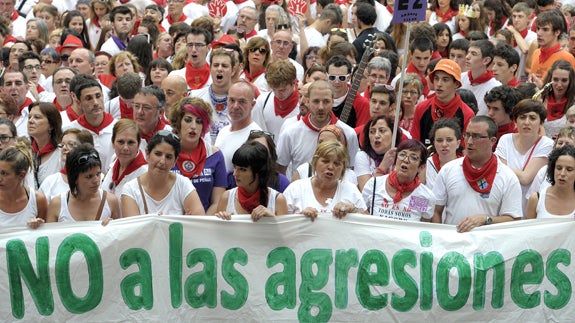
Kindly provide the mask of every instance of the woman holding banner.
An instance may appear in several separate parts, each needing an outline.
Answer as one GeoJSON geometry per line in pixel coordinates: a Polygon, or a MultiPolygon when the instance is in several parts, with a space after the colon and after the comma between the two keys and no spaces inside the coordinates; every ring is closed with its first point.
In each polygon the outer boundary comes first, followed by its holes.
{"type": "Polygon", "coordinates": [[[217,217],[227,220],[231,219],[232,214],[250,214],[254,223],[263,217],[272,217],[287,214],[288,210],[284,195],[273,189],[268,186],[269,178],[272,172],[271,163],[268,151],[264,145],[256,141],[250,141],[242,145],[234,154],[232,160],[234,167],[233,174],[237,187],[225,192],[219,202],[216,214],[217,217]]]}
{"type": "Polygon", "coordinates": [[[148,171],[127,183],[122,191],[121,204],[123,217],[149,214],[194,215],[204,215],[205,212],[197,192],[190,180],[183,176],[174,173],[170,170],[175,166],[177,157],[180,152],[180,137],[168,130],[160,130],[152,137],[147,147],[148,171]]]}
{"type": "Polygon", "coordinates": [[[547,177],[553,186],[545,188],[540,192],[533,193],[528,200],[525,216],[526,219],[557,218],[575,218],[575,147],[567,145],[553,151],[549,157],[549,165],[547,169],[547,177]]]}
{"type": "Polygon", "coordinates": [[[430,222],[434,213],[435,203],[435,198],[431,190],[421,184],[418,178],[419,173],[424,169],[427,161],[427,149],[423,144],[416,140],[408,139],[399,144],[396,157],[395,168],[390,174],[380,177],[374,177],[368,181],[364,187],[362,195],[371,215],[405,221],[423,221],[430,222]]]}
{"type": "Polygon", "coordinates": [[[311,164],[314,175],[310,178],[306,178],[298,180],[290,184],[284,192],[287,200],[289,213],[300,213],[314,221],[317,217],[319,213],[331,213],[336,217],[340,218],[344,216],[348,213],[363,213],[366,208],[365,204],[357,187],[353,184],[343,180],[346,168],[349,162],[347,149],[338,141],[329,140],[319,144],[312,158],[311,164]]]}

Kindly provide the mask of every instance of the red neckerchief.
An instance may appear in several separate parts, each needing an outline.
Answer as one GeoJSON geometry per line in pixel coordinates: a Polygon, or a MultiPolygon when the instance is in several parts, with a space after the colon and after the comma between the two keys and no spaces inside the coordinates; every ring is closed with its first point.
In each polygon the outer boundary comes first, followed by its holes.
{"type": "Polygon", "coordinates": [[[489,24],[490,29],[489,34],[489,36],[493,36],[495,32],[503,26],[507,20],[507,17],[502,17],[501,23],[499,28],[495,28],[494,23],[493,21],[490,21],[489,24]]]}
{"type": "Polygon", "coordinates": [[[83,113],[77,120],[80,125],[87,129],[92,131],[97,134],[98,136],[100,131],[109,125],[114,121],[114,119],[112,115],[106,112],[104,112],[104,116],[103,120],[99,126],[95,127],[88,123],[83,113]]]}
{"type": "Polygon", "coordinates": [[[37,92],[40,93],[44,92],[45,90],[39,83],[37,86],[37,92]]]}
{"type": "Polygon", "coordinates": [[[120,110],[121,114],[121,118],[132,119],[133,119],[133,109],[127,106],[127,104],[120,98],[119,97],[120,110]]]}
{"type": "Polygon", "coordinates": [[[519,82],[516,77],[513,77],[507,84],[508,86],[513,87],[517,87],[519,84],[519,82]]]}
{"type": "Polygon", "coordinates": [[[370,87],[368,86],[364,92],[363,95],[366,99],[369,99],[370,97],[370,87]]]}
{"type": "Polygon", "coordinates": [[[93,20],[94,25],[98,27],[99,28],[101,28],[101,25],[100,25],[98,16],[95,16],[93,20]]]}
{"type": "Polygon", "coordinates": [[[559,119],[563,117],[565,113],[567,98],[565,97],[562,98],[561,101],[557,102],[555,101],[555,97],[551,94],[547,99],[547,121],[551,121],[559,119]]]}
{"type": "Polygon", "coordinates": [[[407,192],[411,192],[417,188],[421,184],[417,175],[411,182],[403,183],[399,183],[395,169],[389,174],[388,178],[388,182],[391,186],[397,190],[394,196],[393,195],[393,200],[394,204],[399,203],[403,199],[402,195],[407,192]]]}
{"type": "Polygon", "coordinates": [[[210,76],[210,67],[207,62],[201,69],[197,69],[192,66],[191,62],[187,61],[186,64],[186,72],[185,70],[186,77],[186,81],[189,87],[194,90],[201,89],[207,82],[210,76]]]}
{"type": "Polygon", "coordinates": [[[32,150],[35,155],[39,158],[43,156],[56,150],[56,146],[53,145],[52,142],[48,142],[42,149],[39,149],[37,142],[32,137],[32,150]]]}
{"type": "Polygon", "coordinates": [[[515,122],[511,122],[505,125],[502,125],[498,127],[498,131],[497,138],[501,138],[504,134],[512,133],[516,133],[517,131],[515,122]]]}
{"type": "Polygon", "coordinates": [[[130,163],[125,169],[121,175],[120,172],[120,164],[119,160],[116,160],[113,166],[112,173],[112,181],[117,187],[124,177],[130,174],[142,166],[147,164],[147,162],[141,151],[139,151],[137,156],[130,163]]]}
{"type": "Polygon", "coordinates": [[[7,35],[4,39],[3,45],[5,45],[12,42],[12,43],[18,40],[17,38],[11,35],[7,35]]]}
{"type": "Polygon", "coordinates": [[[167,124],[166,120],[161,117],[160,118],[155,128],[152,132],[145,134],[141,133],[141,138],[145,140],[149,143],[154,134],[161,130],[163,130],[167,124]]]}
{"type": "Polygon", "coordinates": [[[114,82],[116,78],[112,75],[108,74],[100,74],[102,75],[98,75],[98,78],[102,84],[109,88],[111,88],[112,83],[114,82]]]}
{"type": "Polygon", "coordinates": [[[464,37],[462,38],[466,38],[467,37],[466,32],[465,32],[462,30],[459,31],[459,33],[464,37]]]}
{"type": "Polygon", "coordinates": [[[254,28],[253,30],[245,35],[246,40],[248,38],[250,38],[256,36],[257,36],[257,32],[254,28]]]}
{"type": "MultiPolygon", "coordinates": [[[[64,111],[68,109],[71,109],[72,103],[66,107],[62,107],[58,102],[56,98],[53,101],[53,103],[57,108],[59,111],[64,111]]],[[[71,121],[73,121],[72,119],[71,121]]],[[[77,119],[77,116],[76,117],[77,119]]]]}
{"type": "Polygon", "coordinates": [[[66,113],[70,121],[72,122],[78,119],[80,116],[73,110],[72,105],[71,105],[66,108],[66,113]]]}
{"type": "Polygon", "coordinates": [[[276,97],[274,95],[274,109],[275,115],[284,118],[295,109],[299,102],[299,92],[296,86],[295,89],[289,97],[285,101],[281,101],[276,97]]]}
{"type": "Polygon", "coordinates": [[[391,13],[393,16],[394,10],[394,8],[388,5],[386,5],[386,7],[389,13],[391,13]]]}
{"type": "Polygon", "coordinates": [[[429,92],[429,89],[426,78],[425,77],[413,64],[411,61],[406,68],[406,73],[413,73],[417,74],[422,82],[423,86],[424,86],[423,93],[423,94],[426,98],[429,92]]]}
{"type": "Polygon", "coordinates": [[[475,169],[471,164],[468,157],[464,157],[462,166],[463,172],[467,181],[473,190],[480,193],[485,194],[489,194],[493,184],[497,169],[497,158],[493,153],[490,159],[481,169],[475,169]]]}
{"type": "Polygon", "coordinates": [[[237,5],[241,4],[247,1],[248,0],[233,0],[233,2],[237,5]]]}
{"type": "MultiPolygon", "coordinates": [[[[319,132],[320,130],[321,129],[313,125],[309,119],[310,113],[308,113],[302,118],[301,119],[310,129],[316,132],[319,132]]],[[[330,112],[331,118],[329,124],[335,124],[338,120],[337,116],[332,111],[330,112]]]]}
{"type": "MultiPolygon", "coordinates": [[[[454,16],[458,15],[459,11],[457,10],[452,10],[450,7],[447,12],[443,13],[441,11],[438,6],[435,10],[436,16],[439,18],[441,18],[441,21],[439,22],[446,23],[451,20],[454,16]]],[[[438,21],[440,20],[438,19],[437,19],[438,21]]]]}
{"type": "Polygon", "coordinates": [[[557,44],[551,47],[547,48],[540,48],[540,50],[539,63],[542,64],[553,54],[558,51],[561,50],[561,45],[562,44],[558,43],[557,44]]]}
{"type": "Polygon", "coordinates": [[[254,82],[258,77],[264,73],[265,73],[265,67],[259,71],[257,72],[253,75],[251,75],[248,69],[244,70],[245,79],[250,82],[254,82]]]}
{"type": "Polygon", "coordinates": [[[473,79],[472,72],[470,71],[467,72],[471,85],[478,85],[486,82],[493,78],[493,72],[490,70],[486,70],[486,72],[484,73],[476,79],[473,79]]]}
{"type": "Polygon", "coordinates": [[[187,17],[183,12],[179,20],[178,21],[173,21],[171,15],[167,15],[166,18],[168,21],[169,25],[171,25],[175,23],[176,22],[186,22],[184,21],[188,18],[187,17]]]}
{"type": "Polygon", "coordinates": [[[28,107],[32,102],[33,104],[33,102],[30,98],[26,97],[26,99],[24,103],[19,107],[19,112],[17,113],[21,114],[22,110],[23,110],[28,107]]]}
{"type": "Polygon", "coordinates": [[[456,94],[454,98],[447,104],[441,103],[435,95],[432,100],[432,104],[430,108],[432,109],[431,114],[432,118],[434,122],[438,120],[442,117],[450,118],[455,115],[457,109],[461,107],[462,101],[459,95],[460,94],[456,94]],[[441,113],[437,113],[436,109],[441,111],[441,113]]]}
{"type": "Polygon", "coordinates": [[[65,165],[60,171],[61,174],[67,175],[67,171],[65,165]]]}
{"type": "Polygon", "coordinates": [[[261,204],[260,201],[261,192],[258,188],[255,193],[251,194],[246,191],[243,187],[238,186],[237,193],[239,203],[242,208],[247,211],[248,214],[251,214],[253,210],[254,209],[261,204]]]}
{"type": "Polygon", "coordinates": [[[10,21],[15,21],[19,16],[18,11],[16,10],[14,10],[13,13],[10,18],[12,20],[10,21]]]}
{"type": "Polygon", "coordinates": [[[449,55],[447,48],[445,50],[440,52],[438,50],[437,52],[441,57],[442,58],[449,58],[448,54],[449,55]]]}
{"type": "MultiPolygon", "coordinates": [[[[523,31],[519,31],[520,35],[524,40],[527,35],[529,31],[529,28],[525,28],[523,31]]],[[[513,47],[516,47],[517,46],[517,42],[516,42],[514,37],[513,43],[513,47]]]]}
{"type": "Polygon", "coordinates": [[[177,159],[177,165],[179,170],[182,175],[188,178],[195,178],[201,175],[205,162],[207,158],[207,152],[204,141],[200,137],[200,141],[197,147],[189,154],[183,153],[185,152],[180,152],[177,159]]]}
{"type": "Polygon", "coordinates": [[[437,172],[439,172],[441,168],[439,157],[440,156],[436,153],[432,155],[432,161],[435,168],[437,172]]]}

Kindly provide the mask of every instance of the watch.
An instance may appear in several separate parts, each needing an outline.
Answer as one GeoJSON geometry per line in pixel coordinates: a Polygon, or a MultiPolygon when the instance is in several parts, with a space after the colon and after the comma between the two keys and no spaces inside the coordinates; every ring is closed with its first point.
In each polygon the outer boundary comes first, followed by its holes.
{"type": "Polygon", "coordinates": [[[491,216],[487,215],[486,221],[485,224],[488,225],[492,224],[493,222],[493,220],[491,216]]]}

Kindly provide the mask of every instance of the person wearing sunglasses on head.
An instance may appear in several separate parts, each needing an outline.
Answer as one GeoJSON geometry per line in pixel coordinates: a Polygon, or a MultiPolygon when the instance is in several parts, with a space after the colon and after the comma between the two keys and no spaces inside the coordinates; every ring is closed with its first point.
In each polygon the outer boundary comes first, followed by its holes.
{"type": "Polygon", "coordinates": [[[118,200],[116,196],[103,190],[100,188],[101,176],[101,162],[97,151],[89,144],[82,144],[71,150],[66,158],[66,167],[69,190],[53,198],[50,203],[48,210],[47,222],[65,222],[88,221],[105,221],[107,218],[116,219],[120,217],[120,210],[118,200]]]}
{"type": "Polygon", "coordinates": [[[466,152],[465,156],[444,165],[438,174],[433,189],[436,199],[436,205],[432,222],[456,225],[457,232],[467,232],[478,226],[487,225],[511,221],[522,218],[523,213],[520,201],[522,197],[521,188],[518,178],[511,169],[500,160],[492,151],[492,147],[497,140],[497,125],[492,119],[486,116],[477,116],[472,118],[463,134],[466,152]]]}
{"type": "Polygon", "coordinates": [[[147,153],[148,171],[129,182],[124,187],[121,198],[122,212],[123,217],[150,214],[165,215],[204,215],[205,212],[196,189],[188,178],[172,172],[180,152],[180,137],[168,130],[162,130],[155,134],[148,145],[147,153]]]}

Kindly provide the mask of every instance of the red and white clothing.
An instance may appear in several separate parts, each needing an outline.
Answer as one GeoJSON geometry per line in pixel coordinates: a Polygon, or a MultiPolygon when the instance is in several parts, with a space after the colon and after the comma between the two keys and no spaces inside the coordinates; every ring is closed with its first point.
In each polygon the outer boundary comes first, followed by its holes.
{"type": "Polygon", "coordinates": [[[14,10],[12,16],[10,17],[12,30],[12,35],[15,37],[19,37],[23,39],[25,39],[26,33],[26,26],[27,22],[25,17],[20,16],[16,10],[14,10]]]}
{"type": "Polygon", "coordinates": [[[251,130],[262,130],[255,122],[253,122],[245,128],[235,131],[231,131],[231,125],[226,126],[220,130],[215,141],[215,146],[218,147],[224,156],[226,166],[226,170],[229,172],[233,170],[233,165],[232,161],[233,155],[238,148],[247,140],[251,130]]]}
{"type": "Polygon", "coordinates": [[[252,111],[252,120],[260,126],[262,130],[267,131],[274,134],[274,141],[277,141],[279,137],[280,131],[285,120],[290,117],[296,116],[299,112],[299,103],[284,117],[275,113],[274,100],[275,96],[273,92],[269,92],[268,94],[260,95],[256,101],[256,103],[252,111]]]}
{"type": "MultiPolygon", "coordinates": [[[[515,46],[514,49],[516,50],[520,57],[520,63],[518,68],[519,72],[517,75],[519,80],[523,80],[527,78],[527,75],[525,74],[526,54],[518,47],[520,46],[515,46]]],[[[532,42],[537,40],[537,34],[531,30],[527,29],[527,34],[523,37],[528,44],[532,43],[532,42]]]]}
{"type": "Polygon", "coordinates": [[[174,70],[168,74],[170,75],[168,76],[177,75],[175,76],[180,76],[185,79],[188,86],[188,89],[195,90],[207,87],[213,83],[212,80],[211,76],[208,75],[207,79],[203,85],[198,88],[194,88],[194,87],[190,85],[190,81],[189,83],[186,76],[187,66],[183,68],[178,70],[174,70]]]}
{"type": "Polygon", "coordinates": [[[495,87],[501,85],[501,82],[497,81],[494,77],[489,78],[487,81],[479,83],[480,82],[472,82],[470,79],[471,71],[461,73],[461,80],[462,84],[461,88],[466,89],[472,91],[477,99],[478,105],[478,110],[477,115],[487,115],[488,109],[486,104],[484,100],[485,94],[495,87]]]}
{"type": "MultiPolygon", "coordinates": [[[[333,209],[338,202],[351,203],[359,209],[366,210],[366,205],[356,185],[346,181],[338,181],[337,189],[333,197],[320,202],[315,197],[311,182],[312,178],[304,178],[291,183],[284,191],[283,193],[286,199],[288,207],[288,213],[292,214],[296,213],[300,213],[307,207],[312,207],[318,210],[319,213],[331,213],[333,209]]],[[[329,214],[330,218],[333,215],[329,214]]]]}
{"type": "MultiPolygon", "coordinates": [[[[237,192],[238,189],[239,188],[235,187],[230,190],[229,189],[229,194],[227,206],[226,211],[230,213],[231,214],[239,214],[235,206],[236,196],[238,195],[237,192]]],[[[275,213],[275,204],[278,194],[280,194],[279,192],[271,188],[269,188],[268,195],[268,199],[266,208],[268,208],[274,215],[275,213]]]]}
{"type": "MultiPolygon", "coordinates": [[[[175,21],[172,21],[166,14],[166,17],[162,20],[161,25],[165,30],[169,30],[170,27],[172,23],[179,22],[183,22],[187,24],[188,25],[190,25],[193,20],[193,19],[189,17],[184,13],[179,20],[175,21]]],[[[209,11],[206,13],[209,14],[209,11]]]]}
{"type": "Polygon", "coordinates": [[[509,215],[515,218],[522,218],[523,214],[520,204],[516,202],[521,199],[521,188],[517,177],[510,168],[498,160],[496,174],[489,194],[482,194],[474,190],[467,181],[463,172],[463,160],[468,157],[463,157],[452,161],[443,166],[436,179],[433,191],[436,198],[436,205],[445,205],[443,223],[456,225],[469,216],[479,214],[486,214],[490,216],[509,215]]]}

